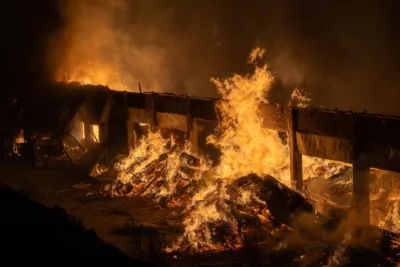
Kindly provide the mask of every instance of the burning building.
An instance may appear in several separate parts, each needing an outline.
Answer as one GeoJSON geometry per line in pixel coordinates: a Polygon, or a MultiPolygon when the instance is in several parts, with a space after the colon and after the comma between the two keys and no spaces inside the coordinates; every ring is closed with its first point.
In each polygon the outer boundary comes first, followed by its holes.
{"type": "MultiPolygon", "coordinates": [[[[191,3],[161,1],[157,3],[146,1],[61,1],[60,31],[51,38],[47,55],[49,71],[35,71],[36,63],[25,69],[28,73],[21,84],[21,95],[38,94],[32,102],[26,100],[23,107],[13,104],[12,112],[1,118],[1,134],[13,156],[32,158],[35,167],[58,165],[68,166],[61,172],[48,172],[54,179],[51,203],[59,201],[72,213],[89,219],[88,225],[98,230],[103,239],[109,234],[128,236],[130,242],[119,247],[129,254],[164,257],[163,264],[206,266],[322,266],[356,265],[391,266],[399,262],[399,229],[398,134],[400,123],[398,117],[306,107],[311,96],[304,97],[299,89],[293,90],[291,102],[287,97],[296,86],[306,85],[315,103],[358,109],[354,99],[361,95],[348,92],[350,88],[360,88],[372,92],[376,85],[396,88],[398,82],[380,84],[395,73],[389,64],[396,51],[385,52],[391,45],[376,46],[368,39],[383,40],[384,34],[391,35],[373,16],[372,10],[381,10],[384,18],[387,12],[371,5],[365,10],[358,4],[353,11],[344,6],[332,13],[329,5],[310,3],[302,5],[268,3],[264,7],[259,0],[227,6],[224,2],[196,5],[200,9],[193,12],[191,3]],[[254,49],[249,58],[253,72],[242,66],[246,55],[255,43],[269,48],[268,60],[272,70],[262,63],[263,49],[254,49]],[[75,177],[73,184],[65,175],[76,166],[86,166],[84,178],[75,177]],[[59,82],[40,89],[40,74],[59,82]],[[281,81],[280,96],[270,94],[275,77],[281,81]],[[206,98],[164,93],[170,90],[216,97],[206,98]],[[352,38],[355,32],[376,34],[359,42],[352,38]],[[212,75],[229,78],[212,78],[209,92],[202,91],[212,75]],[[354,23],[355,11],[362,10],[367,12],[354,23]],[[320,88],[330,88],[332,93],[321,93],[320,88]],[[369,25],[366,30],[351,25],[369,25]],[[240,14],[249,14],[253,19],[242,18],[240,14]],[[333,101],[343,92],[341,101],[333,101]],[[272,99],[283,101],[277,106],[272,99]],[[139,83],[139,90],[132,89],[139,83]]],[[[43,52],[37,54],[44,66],[43,44],[28,34],[32,46],[23,41],[16,42],[21,51],[34,47],[43,52]]],[[[14,174],[23,176],[34,172],[34,181],[26,186],[33,188],[47,172],[42,168],[14,174]]],[[[9,53],[16,73],[28,65],[28,53],[20,53],[21,64],[9,53]]],[[[357,101],[370,110],[378,105],[365,104],[368,96],[357,101]]],[[[16,78],[10,74],[9,85],[14,85],[16,78]]]]}
{"type": "MultiPolygon", "coordinates": [[[[234,76],[225,80],[213,80],[221,94],[221,99],[190,97],[171,94],[114,91],[102,86],[67,84],[56,84],[62,93],[44,109],[38,109],[24,131],[24,137],[33,136],[36,165],[42,165],[47,158],[95,167],[92,176],[114,178],[113,182],[86,195],[87,200],[121,197],[148,198],[152,204],[167,210],[163,223],[150,222],[151,228],[158,233],[175,229],[179,235],[162,246],[164,253],[203,253],[241,250],[252,247],[263,250],[281,251],[280,246],[289,246],[291,251],[300,243],[316,242],[330,244],[317,246],[318,256],[306,264],[334,261],[338,253],[343,257],[352,248],[364,247],[357,235],[365,239],[369,250],[383,250],[387,248],[370,246],[385,233],[369,226],[370,222],[392,231],[396,228],[398,214],[395,208],[398,200],[393,193],[384,194],[371,185],[371,168],[399,172],[397,165],[397,135],[399,119],[395,117],[299,107],[285,107],[269,103],[265,97],[273,80],[265,66],[257,66],[253,76],[234,76]],[[343,239],[337,236],[347,236],[353,245],[343,244],[343,239]],[[383,206],[392,197],[392,209],[383,206]],[[371,211],[370,199],[374,200],[373,207],[377,212],[371,211]],[[317,229],[321,236],[311,233],[313,228],[317,229]],[[378,133],[372,133],[367,129],[380,129],[378,133]],[[329,227],[337,227],[334,232],[329,227]],[[215,150],[208,149],[211,144],[215,150]]],[[[150,223],[132,219],[126,225],[134,233],[150,223]]],[[[396,247],[397,239],[393,237],[386,243],[396,247]]],[[[294,253],[289,258],[302,261],[301,255],[294,253]]],[[[262,50],[256,50],[252,60],[262,54],[262,50]]],[[[300,249],[301,253],[309,251],[300,249]]]]}
{"type": "MultiPolygon", "coordinates": [[[[254,75],[244,77],[237,75],[226,80],[214,80],[221,94],[222,99],[209,99],[168,94],[120,92],[109,91],[109,98],[103,110],[107,121],[107,137],[104,142],[112,148],[111,142],[119,136],[120,148],[130,149],[130,153],[114,165],[106,162],[102,168],[97,164],[97,175],[114,177],[116,181],[95,192],[86,195],[89,200],[114,197],[144,197],[170,212],[162,224],[151,223],[151,227],[162,232],[164,228],[179,229],[180,236],[163,248],[166,253],[186,252],[190,253],[231,251],[254,246],[268,250],[281,251],[280,246],[289,246],[291,251],[300,244],[314,242],[327,244],[315,247],[318,252],[314,259],[306,259],[305,266],[324,262],[329,265],[348,256],[355,262],[353,248],[391,254],[390,258],[380,261],[390,265],[398,260],[398,253],[386,251],[388,244],[396,251],[398,237],[383,237],[386,241],[379,241],[386,232],[369,227],[371,222],[392,231],[396,229],[381,221],[397,222],[395,194],[382,195],[370,181],[376,169],[396,171],[398,117],[297,107],[286,107],[270,104],[264,97],[273,81],[265,66],[257,67],[254,75]],[[214,127],[214,133],[207,138],[207,142],[219,149],[218,162],[211,163],[200,140],[201,132],[207,127],[214,127]],[[383,211],[380,217],[370,210],[370,200],[380,199],[372,205],[383,211]],[[392,208],[383,207],[382,203],[388,203],[389,195],[395,198],[392,208]],[[372,133],[367,129],[380,129],[380,133],[372,133]],[[302,179],[314,175],[316,179],[302,179]],[[313,234],[312,229],[316,230],[320,236],[313,234]]],[[[127,224],[129,229],[137,229],[147,224],[133,220],[127,224]]],[[[301,262],[305,256],[295,254],[289,257],[301,262]]],[[[304,253],[309,250],[298,249],[304,253]]]]}

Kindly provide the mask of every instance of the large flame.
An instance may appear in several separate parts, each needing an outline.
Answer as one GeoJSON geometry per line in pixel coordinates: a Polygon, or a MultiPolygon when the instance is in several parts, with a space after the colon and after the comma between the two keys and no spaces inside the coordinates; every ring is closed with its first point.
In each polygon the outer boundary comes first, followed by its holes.
{"type": "MultiPolygon", "coordinates": [[[[237,74],[225,79],[212,79],[212,82],[216,85],[221,96],[218,108],[220,119],[216,134],[209,136],[208,142],[220,149],[222,154],[220,163],[214,170],[214,175],[218,178],[217,182],[194,195],[192,203],[188,208],[189,212],[184,220],[185,230],[183,234],[179,239],[169,250],[179,249],[187,244],[195,250],[218,250],[222,248],[236,248],[241,245],[241,241],[238,237],[238,223],[233,206],[227,203],[233,202],[238,205],[255,209],[259,202],[253,203],[252,199],[257,199],[255,191],[250,188],[238,192],[234,200],[227,193],[227,186],[238,178],[254,173],[259,175],[268,174],[273,175],[284,183],[289,185],[288,152],[288,147],[284,145],[276,132],[262,127],[263,118],[259,110],[259,102],[268,102],[266,98],[274,79],[269,72],[266,65],[257,66],[256,60],[261,58],[266,51],[257,47],[251,54],[249,58],[249,63],[255,65],[255,72],[251,75],[242,76],[237,74]],[[227,231],[234,234],[224,238],[226,243],[222,244],[215,241],[215,237],[212,233],[217,231],[215,226],[222,223],[231,230],[227,231]]],[[[269,213],[265,211],[255,216],[261,221],[269,222],[269,213]]]]}
{"type": "Polygon", "coordinates": [[[273,82],[273,78],[267,69],[267,65],[257,66],[255,61],[262,57],[266,51],[258,48],[251,53],[248,61],[255,66],[255,72],[251,75],[242,76],[236,74],[229,78],[223,79],[211,79],[217,87],[221,97],[218,107],[221,115],[221,120],[218,129],[218,133],[209,137],[208,141],[220,149],[222,153],[221,162],[217,169],[218,175],[224,179],[234,179],[251,173],[255,173],[260,175],[268,173],[274,176],[285,184],[289,184],[288,153],[288,147],[284,145],[276,132],[262,127],[263,118],[259,108],[260,102],[268,102],[266,98],[273,82]]]}
{"type": "Polygon", "coordinates": [[[105,85],[116,90],[124,91],[128,91],[128,87],[122,82],[120,76],[119,71],[115,70],[112,66],[108,66],[101,63],[94,62],[87,60],[80,60],[82,61],[77,61],[72,69],[68,71],[64,70],[60,71],[55,74],[55,80],[68,83],[73,82],[77,82],[84,85],[88,84],[95,85],[105,85]]]}

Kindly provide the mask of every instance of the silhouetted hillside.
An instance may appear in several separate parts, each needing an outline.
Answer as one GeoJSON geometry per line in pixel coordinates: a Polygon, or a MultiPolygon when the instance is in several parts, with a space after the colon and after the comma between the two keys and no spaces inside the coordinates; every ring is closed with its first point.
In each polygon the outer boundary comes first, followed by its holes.
{"type": "Polygon", "coordinates": [[[49,208],[31,201],[26,197],[0,184],[0,251],[2,266],[22,266],[22,264],[30,266],[119,266],[148,266],[147,264],[133,260],[113,246],[105,243],[98,238],[94,231],[87,231],[81,226],[60,207],[49,208]]]}

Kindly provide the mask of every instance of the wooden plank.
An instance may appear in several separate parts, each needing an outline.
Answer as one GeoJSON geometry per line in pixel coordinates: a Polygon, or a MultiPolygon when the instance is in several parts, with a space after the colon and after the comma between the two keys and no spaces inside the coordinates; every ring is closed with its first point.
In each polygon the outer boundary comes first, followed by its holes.
{"type": "Polygon", "coordinates": [[[385,145],[396,148],[400,148],[400,122],[400,118],[394,116],[390,116],[375,115],[363,113],[353,113],[328,110],[319,110],[297,109],[297,114],[296,119],[299,131],[306,133],[328,136],[348,140],[353,140],[358,138],[354,134],[353,130],[355,125],[358,124],[360,135],[359,137],[366,142],[385,145]]]}
{"type": "Polygon", "coordinates": [[[127,104],[129,108],[146,109],[146,98],[148,94],[146,94],[134,93],[128,92],[127,97],[127,104]]]}
{"type": "Polygon", "coordinates": [[[292,189],[296,190],[299,192],[303,192],[303,183],[302,160],[302,156],[298,149],[296,135],[296,131],[295,116],[296,110],[293,108],[288,108],[286,116],[287,122],[288,136],[288,140],[290,152],[290,165],[291,181],[291,185],[292,189]]]}
{"type": "Polygon", "coordinates": [[[328,136],[343,139],[350,140],[354,140],[354,128],[356,117],[354,114],[349,113],[332,111],[324,110],[302,109],[297,108],[296,117],[297,130],[301,132],[306,133],[328,136]]]}
{"type": "Polygon", "coordinates": [[[217,101],[216,99],[204,99],[192,98],[190,101],[192,118],[196,118],[211,121],[217,121],[217,116],[215,112],[214,106],[217,101]]]}
{"type": "Polygon", "coordinates": [[[188,97],[183,96],[163,95],[158,94],[157,96],[156,103],[156,108],[158,112],[171,113],[183,114],[187,114],[189,112],[187,102],[188,97]]]}
{"type": "Polygon", "coordinates": [[[369,142],[383,145],[387,145],[396,148],[400,148],[400,118],[394,116],[392,117],[376,115],[366,114],[361,114],[360,117],[361,123],[360,127],[361,127],[360,131],[362,134],[362,138],[365,142],[369,142]]]}

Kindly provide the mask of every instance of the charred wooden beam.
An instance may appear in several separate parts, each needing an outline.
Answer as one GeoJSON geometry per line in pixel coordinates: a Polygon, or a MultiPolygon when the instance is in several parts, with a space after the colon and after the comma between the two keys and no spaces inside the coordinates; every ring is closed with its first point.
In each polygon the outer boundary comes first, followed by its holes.
{"type": "Polygon", "coordinates": [[[191,98],[190,100],[192,112],[192,118],[194,118],[211,121],[217,121],[217,116],[214,108],[217,101],[216,99],[211,99],[195,98],[191,98]]]}
{"type": "Polygon", "coordinates": [[[133,93],[129,92],[127,96],[127,103],[128,107],[133,108],[142,109],[146,109],[150,108],[147,106],[148,101],[147,99],[151,95],[147,94],[133,93]]]}
{"type": "Polygon", "coordinates": [[[300,132],[332,137],[347,140],[354,140],[358,138],[362,138],[364,143],[371,143],[389,146],[395,148],[400,148],[400,139],[397,137],[400,136],[400,118],[395,116],[390,116],[376,115],[364,113],[357,113],[329,110],[296,108],[297,112],[296,119],[298,127],[297,130],[300,132]],[[356,124],[358,125],[360,136],[356,136],[353,130],[356,124]]]}
{"type": "Polygon", "coordinates": [[[358,223],[363,224],[361,225],[366,225],[370,223],[370,211],[369,190],[370,180],[369,175],[370,177],[369,170],[369,166],[363,161],[361,156],[354,159],[353,166],[353,194],[352,198],[353,204],[352,202],[353,209],[357,215],[358,223]]]}
{"type": "Polygon", "coordinates": [[[191,147],[191,151],[195,153],[198,153],[199,142],[198,140],[199,130],[198,121],[195,119],[193,119],[191,125],[191,132],[190,137],[191,147]]]}
{"type": "Polygon", "coordinates": [[[291,185],[292,189],[302,192],[303,188],[303,182],[302,161],[302,155],[298,148],[296,134],[296,119],[295,121],[296,110],[293,108],[289,108],[287,114],[288,143],[290,150],[290,165],[291,185]]]}
{"type": "Polygon", "coordinates": [[[192,141],[191,134],[192,136],[192,124],[193,120],[192,119],[191,112],[190,97],[186,97],[186,110],[187,126],[186,139],[192,141]]]}
{"type": "Polygon", "coordinates": [[[363,152],[363,139],[361,135],[362,131],[361,125],[361,120],[357,120],[354,125],[354,134],[357,138],[353,143],[352,151],[353,169],[353,188],[352,207],[358,219],[358,223],[362,225],[366,225],[370,223],[370,211],[369,190],[370,182],[369,163],[368,159],[363,152]]]}
{"type": "Polygon", "coordinates": [[[352,140],[355,138],[354,131],[354,126],[357,118],[354,114],[350,113],[332,111],[322,110],[298,109],[297,107],[296,118],[295,118],[297,125],[297,131],[304,133],[326,136],[334,137],[347,140],[352,140]]]}
{"type": "Polygon", "coordinates": [[[158,127],[157,114],[157,104],[156,106],[157,100],[157,95],[154,93],[152,93],[151,96],[151,101],[152,119],[151,129],[154,133],[158,127]]]}
{"type": "Polygon", "coordinates": [[[261,199],[265,201],[272,216],[278,221],[287,225],[292,225],[292,219],[296,217],[296,215],[306,212],[307,213],[314,213],[314,209],[312,205],[300,194],[290,189],[283,184],[278,181],[270,175],[266,175],[265,177],[262,177],[263,183],[261,199]]]}

